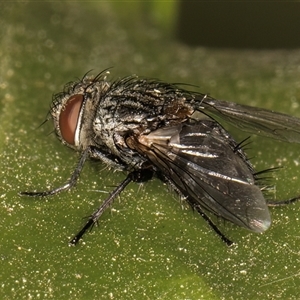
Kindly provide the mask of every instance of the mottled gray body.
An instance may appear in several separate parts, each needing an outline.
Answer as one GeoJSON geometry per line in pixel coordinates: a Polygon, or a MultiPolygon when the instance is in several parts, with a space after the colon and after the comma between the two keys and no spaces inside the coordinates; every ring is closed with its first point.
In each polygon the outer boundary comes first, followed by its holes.
{"type": "MultiPolygon", "coordinates": [[[[81,81],[67,86],[63,93],[56,95],[51,112],[56,126],[56,131],[62,142],[67,144],[61,136],[58,120],[65,103],[71,96],[81,94],[84,98],[77,127],[75,145],[68,145],[81,152],[90,149],[90,157],[100,159],[113,168],[126,171],[150,169],[160,178],[170,183],[176,191],[186,198],[192,207],[207,210],[218,216],[256,232],[263,232],[272,224],[269,211],[254,171],[244,152],[230,135],[212,116],[217,115],[231,121],[236,121],[237,125],[256,130],[258,126],[254,125],[244,117],[251,108],[216,100],[203,94],[187,91],[172,84],[168,84],[153,80],[148,80],[129,77],[110,83],[101,75],[95,78],[84,77],[81,81]],[[244,114],[240,116],[236,112],[244,114]]],[[[264,130],[265,135],[275,135],[270,125],[269,132],[264,130]]],[[[262,116],[269,111],[261,110],[258,117],[262,116]]],[[[266,124],[261,121],[259,126],[266,124]]]]}

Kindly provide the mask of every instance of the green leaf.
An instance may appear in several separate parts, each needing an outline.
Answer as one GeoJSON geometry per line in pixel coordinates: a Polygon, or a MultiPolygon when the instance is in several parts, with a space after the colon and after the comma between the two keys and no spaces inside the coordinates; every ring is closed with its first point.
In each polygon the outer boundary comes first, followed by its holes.
{"type": "MultiPolygon", "coordinates": [[[[78,159],[78,154],[62,146],[55,136],[51,122],[37,128],[46,118],[53,93],[61,92],[65,83],[74,80],[90,70],[95,74],[111,66],[111,79],[133,74],[161,79],[165,81],[187,83],[199,86],[192,88],[215,97],[276,110],[299,116],[299,51],[257,51],[191,48],[174,40],[170,34],[174,21],[170,13],[166,19],[159,17],[160,6],[145,6],[139,2],[7,2],[1,4],[0,15],[1,44],[0,51],[0,157],[1,161],[0,186],[0,261],[0,299],[71,299],[258,299],[297,299],[299,283],[299,203],[281,209],[272,209],[273,225],[263,236],[251,233],[231,224],[219,222],[220,229],[237,243],[231,248],[226,247],[199,216],[188,208],[157,179],[142,185],[132,184],[102,217],[97,228],[85,235],[83,241],[77,247],[68,247],[68,241],[84,224],[82,217],[88,216],[117,184],[124,179],[125,174],[109,171],[99,162],[87,162],[76,188],[52,197],[42,198],[20,197],[17,192],[49,189],[65,182],[70,175],[78,159]]],[[[299,176],[299,147],[253,136],[249,155],[258,170],[280,165],[286,167],[273,175],[277,187],[273,197],[283,199],[297,195],[299,176]]],[[[223,124],[239,140],[249,136],[223,124]]],[[[169,9],[174,9],[175,2],[169,2],[169,9]]]]}

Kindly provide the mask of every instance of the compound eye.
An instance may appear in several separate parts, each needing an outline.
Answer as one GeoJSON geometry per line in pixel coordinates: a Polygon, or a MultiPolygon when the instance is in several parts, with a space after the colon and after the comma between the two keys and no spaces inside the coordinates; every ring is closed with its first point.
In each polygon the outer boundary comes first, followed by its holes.
{"type": "Polygon", "coordinates": [[[59,119],[59,125],[62,137],[67,143],[71,145],[75,145],[75,134],[78,120],[81,106],[83,101],[83,95],[78,94],[71,97],[69,99],[66,103],[65,107],[62,110],[59,119]]]}

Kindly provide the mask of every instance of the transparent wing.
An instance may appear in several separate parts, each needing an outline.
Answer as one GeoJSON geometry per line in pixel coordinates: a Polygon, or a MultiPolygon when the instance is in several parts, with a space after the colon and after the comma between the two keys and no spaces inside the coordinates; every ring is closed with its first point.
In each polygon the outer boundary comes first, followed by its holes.
{"type": "Polygon", "coordinates": [[[203,120],[194,124],[184,123],[177,126],[161,128],[145,136],[140,136],[136,142],[134,147],[148,157],[158,170],[164,174],[182,194],[186,196],[191,204],[207,210],[232,222],[253,231],[260,232],[264,231],[271,225],[270,217],[266,202],[259,187],[255,183],[253,171],[240,150],[235,149],[236,144],[224,129],[214,120],[203,120]]]}
{"type": "Polygon", "coordinates": [[[200,110],[214,117],[216,116],[227,121],[243,130],[257,134],[288,142],[296,143],[300,143],[300,120],[299,118],[276,112],[260,108],[253,107],[211,98],[208,96],[201,97],[200,94],[198,99],[200,104],[199,109],[200,110]]]}

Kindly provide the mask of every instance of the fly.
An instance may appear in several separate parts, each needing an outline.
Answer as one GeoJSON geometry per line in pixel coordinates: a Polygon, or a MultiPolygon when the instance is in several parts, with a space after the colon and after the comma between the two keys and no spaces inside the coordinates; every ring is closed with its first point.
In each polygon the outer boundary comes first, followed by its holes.
{"type": "Polygon", "coordinates": [[[267,203],[262,192],[264,188],[260,181],[260,175],[264,172],[256,172],[247,157],[243,149],[243,143],[237,143],[214,117],[219,117],[244,130],[287,142],[300,143],[300,119],[280,113],[267,110],[215,99],[207,95],[188,91],[176,85],[150,79],[142,79],[135,76],[130,76],[111,82],[106,79],[106,71],[94,77],[86,75],[80,80],[67,84],[62,92],[54,95],[51,107],[47,119],[53,118],[56,134],[63,144],[79,152],[80,156],[78,163],[69,180],[63,185],[48,191],[36,192],[21,192],[20,195],[35,196],[50,196],[69,189],[76,184],[85,162],[89,158],[99,159],[111,168],[128,172],[127,176],[111,193],[98,209],[92,213],[84,227],[69,242],[74,245],[79,241],[87,230],[93,227],[103,213],[130,182],[143,182],[156,177],[167,183],[200,214],[227,245],[233,244],[217,227],[206,212],[208,212],[254,232],[262,233],[270,227],[271,221],[268,205],[285,205],[298,200],[300,196],[279,202],[275,201],[267,203]]]}

